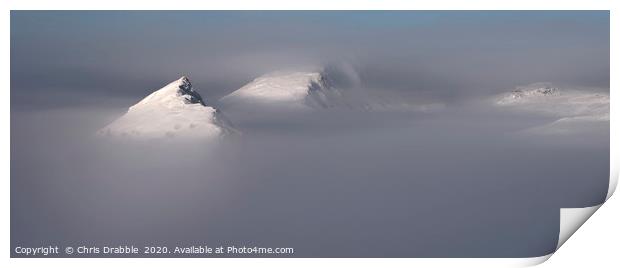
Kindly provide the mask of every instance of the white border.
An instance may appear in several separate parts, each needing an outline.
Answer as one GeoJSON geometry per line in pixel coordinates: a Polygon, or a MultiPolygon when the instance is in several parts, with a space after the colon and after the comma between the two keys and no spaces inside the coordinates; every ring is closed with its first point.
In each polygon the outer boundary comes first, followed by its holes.
{"type": "MultiPolygon", "coordinates": [[[[3,8],[2,25],[1,29],[3,41],[0,45],[5,56],[0,75],[5,90],[0,91],[0,97],[4,102],[0,119],[3,126],[9,126],[10,114],[10,64],[9,57],[10,19],[9,10],[31,9],[38,10],[80,10],[85,9],[128,10],[149,10],[222,9],[240,10],[267,9],[277,10],[296,9],[329,10],[333,9],[350,10],[380,9],[384,10],[401,9],[435,10],[446,9],[471,10],[542,10],[546,9],[579,10],[612,10],[611,29],[618,29],[618,19],[613,16],[618,10],[618,1],[608,0],[599,0],[581,1],[575,0],[553,1],[530,0],[512,1],[476,0],[462,1],[456,0],[410,1],[388,0],[379,1],[369,0],[347,0],[331,1],[327,0],[297,1],[270,0],[254,1],[229,0],[225,1],[204,2],[185,0],[165,1],[161,0],[135,1],[110,0],[102,2],[70,0],[49,1],[41,0],[6,0],[0,2],[3,8]]],[[[85,266],[104,267],[128,263],[158,267],[165,267],[181,264],[185,266],[224,265],[246,265],[266,267],[288,267],[292,265],[306,267],[321,265],[353,265],[365,267],[384,265],[400,267],[415,265],[427,267],[481,267],[515,266],[532,265],[545,261],[550,255],[534,258],[512,259],[359,259],[98,259],[94,261],[88,259],[9,259],[10,248],[9,237],[10,233],[8,216],[1,222],[3,243],[0,248],[5,268],[10,265],[19,267],[37,265],[71,267],[81,267],[85,266]]],[[[1,205],[3,215],[10,215],[10,189],[9,185],[10,133],[3,130],[1,145],[4,151],[1,155],[2,175],[4,184],[1,205]]],[[[611,196],[617,183],[619,151],[617,140],[613,138],[619,135],[617,118],[618,110],[616,106],[611,105],[611,173],[610,188],[607,198],[611,196]]],[[[613,48],[618,44],[618,32],[611,31],[611,74],[616,73],[618,60],[613,48]]],[[[617,103],[618,95],[610,89],[612,103],[617,103]]],[[[612,74],[611,81],[612,89],[618,80],[612,74]]],[[[584,216],[577,216],[583,220],[584,216]]]]}

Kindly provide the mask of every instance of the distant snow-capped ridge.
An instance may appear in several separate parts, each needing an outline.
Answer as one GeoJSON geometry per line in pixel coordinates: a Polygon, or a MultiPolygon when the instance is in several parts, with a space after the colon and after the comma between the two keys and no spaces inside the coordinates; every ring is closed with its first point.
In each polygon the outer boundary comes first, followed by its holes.
{"type": "Polygon", "coordinates": [[[183,76],[177,80],[154,92],[129,108],[128,112],[107,126],[99,130],[97,134],[101,136],[136,138],[213,138],[221,137],[227,134],[236,132],[216,109],[206,105],[204,100],[194,88],[187,77],[183,76]]]}
{"type": "Polygon", "coordinates": [[[502,94],[501,98],[497,102],[497,104],[507,104],[537,98],[549,96],[555,96],[561,94],[558,88],[553,86],[549,83],[536,83],[526,86],[518,87],[514,90],[506,94],[502,94]]]}
{"type": "Polygon", "coordinates": [[[497,97],[493,97],[495,105],[525,111],[543,113],[550,115],[565,116],[593,116],[600,115],[609,117],[609,94],[603,92],[579,90],[575,89],[561,89],[550,84],[546,83],[536,83],[523,87],[519,87],[512,92],[501,94],[497,97]]]}
{"type": "Polygon", "coordinates": [[[327,68],[318,68],[318,70],[304,71],[279,71],[273,72],[260,76],[244,86],[225,96],[220,101],[226,105],[238,105],[258,107],[280,107],[309,109],[317,109],[337,107],[357,107],[364,108],[366,103],[364,99],[355,88],[346,89],[337,85],[331,71],[327,68]]]}
{"type": "Polygon", "coordinates": [[[536,83],[523,87],[519,87],[515,90],[511,92],[502,94],[492,98],[496,106],[524,113],[535,113],[556,118],[556,120],[548,124],[531,129],[530,132],[544,133],[569,133],[593,122],[609,123],[610,113],[609,94],[604,92],[591,91],[572,89],[562,89],[555,87],[548,83],[536,83]]]}

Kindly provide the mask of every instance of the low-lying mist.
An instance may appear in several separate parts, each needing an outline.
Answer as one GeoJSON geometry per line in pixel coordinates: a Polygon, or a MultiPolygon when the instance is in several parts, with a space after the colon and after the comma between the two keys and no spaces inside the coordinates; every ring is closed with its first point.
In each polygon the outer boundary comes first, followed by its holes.
{"type": "Polygon", "coordinates": [[[137,142],[100,139],[93,133],[119,115],[119,109],[71,108],[12,112],[11,117],[11,245],[34,246],[51,243],[62,245],[163,245],[167,246],[218,245],[277,247],[295,247],[295,257],[527,257],[545,255],[555,250],[559,228],[559,207],[588,207],[603,201],[607,192],[609,173],[609,128],[603,124],[601,130],[570,135],[522,135],[520,130],[551,122],[555,119],[528,114],[518,114],[462,102],[431,112],[407,111],[370,111],[350,109],[329,109],[306,112],[274,111],[279,117],[230,111],[226,114],[243,134],[214,142],[167,140],[150,140],[137,142]]]}

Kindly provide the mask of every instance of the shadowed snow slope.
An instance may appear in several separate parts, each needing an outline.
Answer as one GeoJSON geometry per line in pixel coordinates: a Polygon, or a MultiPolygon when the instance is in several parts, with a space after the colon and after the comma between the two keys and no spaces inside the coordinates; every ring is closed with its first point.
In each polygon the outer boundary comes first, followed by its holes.
{"type": "Polygon", "coordinates": [[[98,135],[117,137],[140,138],[216,138],[233,131],[223,119],[216,109],[205,105],[204,99],[193,89],[188,78],[184,76],[179,79],[152,93],[130,108],[126,114],[102,129],[98,131],[98,135]]]}
{"type": "Polygon", "coordinates": [[[494,104],[499,107],[509,108],[519,112],[537,113],[543,115],[555,118],[555,121],[545,125],[539,126],[526,130],[526,132],[548,134],[559,134],[586,131],[596,125],[603,127],[609,124],[609,95],[605,93],[579,90],[561,89],[554,87],[547,83],[536,83],[524,87],[520,87],[513,91],[493,98],[494,104]]]}

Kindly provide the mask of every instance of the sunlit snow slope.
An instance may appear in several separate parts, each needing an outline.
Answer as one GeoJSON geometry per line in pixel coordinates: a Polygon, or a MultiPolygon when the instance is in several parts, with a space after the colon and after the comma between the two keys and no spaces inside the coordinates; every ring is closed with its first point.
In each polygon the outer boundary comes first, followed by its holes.
{"type": "Polygon", "coordinates": [[[324,71],[277,71],[260,76],[244,86],[221,99],[222,103],[233,104],[254,105],[263,106],[268,105],[283,106],[293,108],[326,108],[336,106],[341,100],[341,92],[332,86],[324,71]]]}
{"type": "Polygon", "coordinates": [[[233,131],[225,122],[216,109],[206,105],[202,97],[193,88],[188,78],[184,76],[179,79],[154,92],[129,108],[128,112],[118,119],[102,129],[98,131],[98,135],[116,137],[139,138],[217,138],[233,131]]]}

